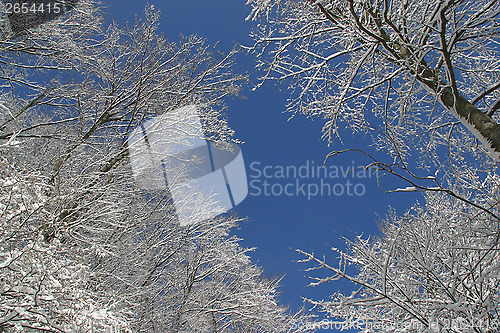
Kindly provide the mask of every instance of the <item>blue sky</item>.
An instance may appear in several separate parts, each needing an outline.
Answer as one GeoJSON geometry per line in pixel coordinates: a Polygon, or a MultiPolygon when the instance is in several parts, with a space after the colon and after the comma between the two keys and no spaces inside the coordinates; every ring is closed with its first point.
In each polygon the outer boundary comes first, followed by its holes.
{"type": "MultiPolygon", "coordinates": [[[[308,119],[299,115],[288,121],[290,114],[283,114],[287,96],[286,86],[277,86],[268,83],[253,93],[250,85],[243,92],[247,99],[228,100],[228,118],[237,138],[245,142],[242,146],[249,181],[255,181],[249,189],[250,195],[234,210],[237,214],[249,218],[235,233],[242,238],[242,246],[258,248],[250,255],[264,270],[264,274],[269,277],[285,276],[282,282],[280,301],[296,310],[303,304],[300,296],[325,299],[336,290],[348,288],[347,283],[337,282],[315,288],[305,287],[309,282],[304,271],[307,266],[293,262],[302,258],[292,250],[299,248],[332,258],[331,246],[342,247],[342,237],[352,238],[358,234],[370,235],[378,232],[377,221],[385,216],[391,206],[400,214],[414,204],[419,195],[410,193],[398,194],[387,194],[377,187],[376,179],[349,176],[342,180],[336,189],[338,194],[343,189],[344,195],[315,195],[309,199],[297,190],[297,178],[277,178],[275,173],[281,168],[298,169],[302,166],[321,165],[329,151],[350,148],[372,149],[367,147],[368,139],[360,135],[343,137],[343,145],[339,141],[329,148],[321,138],[322,119],[308,119]],[[289,184],[292,195],[257,195],[259,189],[263,192],[263,180],[275,185],[275,192],[289,184]],[[274,171],[272,178],[258,177],[267,165],[267,175],[274,171]],[[352,195],[348,195],[348,186],[352,195]]],[[[236,43],[250,45],[249,33],[256,23],[245,21],[250,8],[245,5],[246,0],[197,0],[171,1],[148,1],[162,12],[160,30],[172,41],[178,40],[179,35],[196,34],[207,39],[210,44],[218,43],[218,48],[225,53],[236,43]]],[[[142,14],[146,1],[136,0],[103,0],[107,21],[114,20],[120,23],[132,21],[135,13],[142,14]]],[[[327,164],[328,170],[343,170],[369,162],[359,154],[349,153],[330,159],[327,164]]],[[[248,72],[254,81],[259,74],[252,71],[255,61],[253,55],[239,54],[235,69],[239,72],[248,72]]],[[[300,184],[321,184],[320,177],[299,178],[300,184]]],[[[340,179],[329,178],[323,180],[333,187],[340,179]]],[[[388,178],[385,184],[391,184],[388,178]]]]}

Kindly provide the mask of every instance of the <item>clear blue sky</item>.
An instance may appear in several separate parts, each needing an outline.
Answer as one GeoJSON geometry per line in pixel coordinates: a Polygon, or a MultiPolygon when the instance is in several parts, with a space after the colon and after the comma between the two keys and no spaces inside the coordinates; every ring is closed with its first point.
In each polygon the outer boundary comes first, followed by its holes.
{"type": "MultiPolygon", "coordinates": [[[[386,194],[378,188],[375,179],[364,179],[351,176],[341,182],[345,195],[317,195],[308,199],[302,195],[282,196],[249,195],[235,210],[238,215],[247,216],[248,220],[235,233],[243,239],[242,246],[258,248],[250,255],[264,270],[265,275],[271,277],[286,275],[282,282],[280,302],[296,310],[303,304],[300,296],[323,299],[338,289],[345,290],[347,284],[340,282],[314,288],[306,287],[309,282],[303,271],[307,266],[293,262],[302,258],[292,250],[298,248],[331,257],[330,246],[343,247],[342,235],[351,238],[360,233],[367,235],[378,233],[378,220],[385,216],[391,206],[401,213],[414,204],[419,195],[410,193],[398,194],[386,194]],[[355,184],[361,184],[357,189],[359,194],[364,189],[364,196],[347,195],[348,187],[353,194],[355,184]]],[[[257,179],[249,193],[257,194],[257,188],[263,191],[264,176],[257,177],[266,165],[276,171],[280,166],[298,168],[307,164],[322,165],[324,158],[330,151],[354,147],[367,149],[368,138],[347,136],[343,137],[344,144],[337,143],[330,148],[321,138],[322,119],[311,120],[299,115],[288,122],[289,114],[282,114],[288,93],[285,86],[278,87],[271,84],[266,84],[255,92],[245,89],[245,100],[229,100],[228,119],[238,138],[245,142],[242,149],[250,181],[257,179]]],[[[180,0],[148,1],[162,12],[160,31],[171,40],[178,40],[179,35],[196,34],[207,39],[210,44],[218,43],[219,50],[226,52],[236,43],[250,44],[249,33],[256,23],[244,21],[249,12],[244,0],[180,0]]],[[[120,23],[132,21],[135,13],[142,15],[146,1],[136,0],[103,0],[107,21],[114,20],[120,23]]],[[[332,170],[339,170],[369,162],[359,154],[350,153],[329,160],[327,166],[332,170]]],[[[237,58],[236,71],[249,72],[253,80],[257,75],[253,73],[254,59],[252,55],[240,54],[237,58]]],[[[273,177],[269,182],[276,185],[275,191],[290,183],[296,184],[296,179],[277,179],[273,177]]],[[[320,183],[320,178],[299,179],[303,183],[320,183]]],[[[339,179],[324,179],[333,187],[339,179]]]]}

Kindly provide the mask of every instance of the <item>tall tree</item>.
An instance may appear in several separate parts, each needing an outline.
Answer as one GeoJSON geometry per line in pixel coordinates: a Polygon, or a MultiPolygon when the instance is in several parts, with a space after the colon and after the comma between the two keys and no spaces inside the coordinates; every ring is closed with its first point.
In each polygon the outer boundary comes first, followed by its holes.
{"type": "MultiPolygon", "coordinates": [[[[313,304],[333,318],[341,319],[341,324],[336,327],[353,328],[368,332],[498,332],[500,306],[499,251],[498,239],[499,235],[498,219],[462,201],[442,193],[426,194],[424,206],[416,205],[401,217],[392,212],[381,224],[381,235],[368,238],[360,236],[355,240],[347,241],[348,251],[334,250],[340,259],[333,263],[306,251],[298,250],[306,258],[301,261],[311,263],[310,271],[317,271],[312,286],[347,278],[356,285],[351,293],[334,292],[329,300],[322,301],[308,300],[313,304]]],[[[498,212],[498,194],[491,193],[481,199],[490,202],[491,211],[498,212]]],[[[487,181],[498,187],[498,176],[487,181]]]]}
{"type": "Polygon", "coordinates": [[[315,284],[346,278],[358,287],[351,295],[334,294],[331,302],[310,300],[329,314],[347,320],[355,327],[368,331],[417,331],[436,329],[448,332],[488,332],[496,330],[495,321],[498,316],[498,253],[500,239],[496,171],[500,149],[500,132],[498,110],[500,106],[499,48],[500,24],[500,5],[499,1],[353,0],[288,1],[284,0],[248,0],[253,9],[249,18],[263,21],[253,33],[255,44],[247,48],[258,55],[258,67],[265,71],[261,81],[276,80],[286,83],[292,92],[287,107],[290,112],[326,118],[323,136],[331,143],[348,128],[358,136],[363,132],[371,135],[370,143],[389,157],[361,148],[375,167],[401,178],[408,186],[393,191],[425,191],[425,205],[415,208],[402,217],[391,214],[382,225],[382,235],[375,239],[359,239],[348,243],[348,252],[339,252],[339,265],[333,265],[306,251],[298,250],[319,269],[334,273],[316,279],[315,284]]]}
{"type": "Polygon", "coordinates": [[[411,151],[426,154],[433,160],[446,160],[441,151],[435,152],[441,144],[449,144],[450,154],[466,150],[477,151],[474,135],[498,162],[499,151],[497,110],[500,106],[499,84],[498,27],[500,6],[497,1],[370,1],[360,0],[338,1],[319,1],[249,0],[254,9],[249,18],[263,17],[264,22],[252,34],[256,42],[250,49],[259,52],[258,65],[266,73],[261,79],[286,81],[292,91],[288,106],[288,111],[326,118],[324,135],[331,143],[345,124],[355,131],[375,131],[375,142],[398,160],[403,159],[411,151]],[[457,126],[457,120],[465,126],[457,126]]]}
{"type": "Polygon", "coordinates": [[[2,180],[0,194],[0,332],[22,331],[67,332],[71,331],[204,332],[290,332],[294,320],[299,320],[276,302],[277,280],[266,280],[229,232],[240,220],[236,217],[221,217],[186,226],[179,226],[172,203],[166,191],[147,191],[136,188],[128,160],[127,140],[133,130],[146,120],[186,105],[200,105],[204,129],[212,141],[231,141],[232,132],[222,115],[224,97],[238,94],[240,84],[245,78],[231,72],[231,53],[223,56],[196,36],[185,38],[178,43],[171,43],[157,33],[159,15],[151,5],[145,12],[145,20],[137,20],[125,29],[113,24],[103,31],[98,7],[90,0],[82,0],[67,14],[33,28],[14,34],[8,31],[0,42],[0,78],[3,90],[0,100],[0,148],[2,180]]]}

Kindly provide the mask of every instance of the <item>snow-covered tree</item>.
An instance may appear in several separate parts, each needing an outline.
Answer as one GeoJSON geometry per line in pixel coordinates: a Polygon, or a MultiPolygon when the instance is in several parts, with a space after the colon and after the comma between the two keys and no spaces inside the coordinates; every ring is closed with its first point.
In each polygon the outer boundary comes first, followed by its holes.
{"type": "MultiPolygon", "coordinates": [[[[309,301],[331,317],[343,319],[343,328],[356,328],[364,332],[470,332],[498,332],[500,307],[499,242],[499,230],[497,218],[462,201],[442,193],[427,194],[425,206],[417,205],[402,217],[391,213],[381,225],[381,236],[368,238],[360,236],[354,241],[348,241],[348,251],[333,249],[338,255],[338,262],[332,263],[311,253],[299,250],[306,258],[301,262],[311,262],[312,266],[309,271],[318,270],[312,286],[345,278],[355,284],[353,292],[346,294],[339,292],[332,294],[330,299],[322,301],[309,301]]],[[[498,193],[493,193],[487,198],[482,198],[495,206],[490,212],[498,214],[498,193]]],[[[498,187],[498,177],[487,181],[498,187]]]]}
{"type": "Polygon", "coordinates": [[[448,154],[438,149],[444,143],[451,155],[464,150],[477,151],[477,138],[498,162],[500,129],[496,112],[499,107],[499,75],[500,58],[498,44],[500,3],[492,0],[471,1],[383,0],[328,0],[322,1],[248,0],[254,9],[249,18],[261,18],[262,22],[252,34],[256,42],[250,49],[258,54],[258,67],[265,71],[262,80],[284,80],[292,91],[288,106],[290,112],[325,118],[324,137],[331,142],[348,126],[354,131],[372,131],[376,143],[401,164],[411,152],[419,152],[434,163],[445,160],[448,154]]]}
{"type": "Polygon", "coordinates": [[[260,269],[251,263],[246,252],[228,232],[240,221],[236,216],[220,217],[186,226],[179,225],[171,199],[166,191],[145,191],[136,187],[128,161],[127,141],[132,131],[146,120],[186,105],[198,104],[205,132],[213,141],[231,141],[232,132],[222,116],[224,97],[238,94],[240,84],[245,78],[231,72],[231,53],[222,56],[199,37],[186,37],[178,43],[169,42],[157,33],[159,14],[149,5],[144,18],[122,29],[114,23],[103,31],[98,7],[90,0],[81,0],[67,14],[24,31],[4,31],[0,44],[1,87],[0,106],[0,331],[89,332],[97,331],[178,332],[291,332],[295,317],[277,303],[277,281],[263,279],[260,269]]]}
{"type": "MultiPolygon", "coordinates": [[[[500,107],[500,38],[500,5],[499,1],[351,0],[290,1],[286,0],[248,0],[253,9],[248,18],[262,21],[252,33],[255,44],[247,48],[257,55],[258,67],[264,71],[261,82],[276,80],[288,85],[292,93],[287,107],[290,112],[325,118],[324,137],[333,145],[336,137],[351,131],[379,150],[372,153],[365,145],[348,150],[361,152],[381,171],[398,177],[406,185],[395,192],[425,191],[425,204],[414,208],[401,218],[392,214],[382,224],[380,237],[348,241],[348,251],[335,250],[339,255],[339,264],[332,264],[307,251],[298,250],[306,257],[305,261],[317,264],[312,270],[321,269],[332,273],[316,278],[314,285],[345,278],[356,284],[353,294],[335,293],[330,301],[309,300],[331,316],[339,318],[366,332],[403,331],[488,332],[498,331],[498,254],[500,237],[498,207],[498,176],[496,172],[500,149],[500,132],[498,111],[500,107]]],[[[333,151],[329,158],[341,152],[333,151]]]]}
{"type": "Polygon", "coordinates": [[[6,156],[10,149],[22,149],[22,144],[17,142],[20,146],[16,148],[14,140],[2,147],[1,181],[0,256],[0,330],[9,332],[9,327],[15,331],[90,331],[113,327],[125,329],[128,325],[123,316],[109,312],[104,316],[106,304],[92,294],[87,287],[89,275],[92,269],[88,262],[76,260],[71,256],[67,247],[58,239],[49,242],[44,238],[46,222],[51,220],[51,212],[47,209],[50,198],[46,193],[50,187],[42,173],[32,172],[28,174],[19,173],[6,156]]]}

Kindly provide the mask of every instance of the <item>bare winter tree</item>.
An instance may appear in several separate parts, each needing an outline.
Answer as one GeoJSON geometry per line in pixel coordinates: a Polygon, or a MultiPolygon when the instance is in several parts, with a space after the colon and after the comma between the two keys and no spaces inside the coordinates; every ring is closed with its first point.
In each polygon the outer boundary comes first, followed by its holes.
{"type": "Polygon", "coordinates": [[[499,71],[500,3],[496,1],[440,1],[328,0],[322,1],[248,0],[253,9],[249,19],[262,19],[253,36],[256,44],[248,48],[257,54],[258,67],[265,71],[261,81],[276,80],[287,83],[292,93],[287,107],[290,112],[326,118],[323,135],[331,143],[348,128],[359,137],[363,131],[371,136],[370,143],[389,156],[385,159],[378,153],[371,153],[363,146],[361,151],[382,171],[395,175],[410,186],[395,191],[426,191],[426,205],[415,209],[403,217],[389,216],[382,226],[382,236],[377,239],[360,239],[349,243],[350,252],[339,252],[339,265],[331,265],[313,254],[302,251],[306,259],[333,273],[317,280],[316,284],[346,277],[360,288],[351,295],[334,294],[331,302],[312,302],[331,315],[350,320],[353,326],[367,331],[420,331],[433,328],[450,332],[482,332],[497,331],[493,324],[498,317],[498,268],[499,224],[496,172],[500,149],[499,134],[500,83],[499,71]]]}
{"type": "Polygon", "coordinates": [[[497,161],[500,144],[498,140],[499,130],[496,112],[500,105],[498,69],[499,64],[498,37],[499,3],[494,1],[278,1],[251,0],[254,9],[250,17],[264,16],[266,21],[253,33],[256,43],[251,49],[259,53],[259,67],[266,71],[263,80],[286,80],[293,93],[287,108],[291,112],[326,118],[324,136],[332,143],[343,121],[355,131],[375,130],[375,141],[402,164],[410,151],[416,151],[427,156],[432,163],[447,159],[447,154],[437,148],[449,144],[449,155],[464,150],[477,151],[477,138],[497,161]],[[457,126],[457,121],[466,126],[457,126]]]}
{"type": "Polygon", "coordinates": [[[291,332],[295,318],[276,302],[277,281],[266,280],[229,232],[240,220],[235,217],[221,217],[186,226],[179,226],[171,199],[165,191],[146,191],[136,188],[128,162],[127,140],[132,131],[146,120],[186,105],[200,105],[204,129],[212,141],[231,141],[232,132],[222,116],[223,100],[227,95],[237,95],[244,77],[231,73],[231,54],[221,55],[198,37],[187,37],[177,44],[168,42],[156,32],[159,14],[151,7],[146,8],[145,21],[138,20],[128,27],[121,28],[114,24],[102,31],[100,15],[94,2],[80,0],[68,14],[22,32],[5,32],[0,43],[0,78],[3,90],[0,96],[1,183],[0,200],[0,331],[88,332],[95,331],[182,332],[291,332]]]}
{"type": "MultiPolygon", "coordinates": [[[[355,283],[355,288],[351,294],[333,293],[330,300],[322,301],[308,300],[333,318],[342,319],[342,329],[354,328],[366,332],[498,332],[498,316],[500,311],[498,237],[498,220],[488,214],[443,193],[426,195],[426,203],[423,207],[416,205],[411,211],[400,217],[391,213],[381,225],[382,236],[371,238],[358,237],[355,241],[347,241],[348,251],[333,249],[338,255],[338,263],[332,263],[307,251],[297,250],[306,257],[302,262],[309,262],[313,265],[307,271],[319,271],[311,285],[316,285],[345,278],[355,283]]],[[[498,195],[494,194],[485,200],[496,203],[492,211],[498,212],[498,195]]],[[[498,186],[498,178],[487,180],[498,186]]]]}

